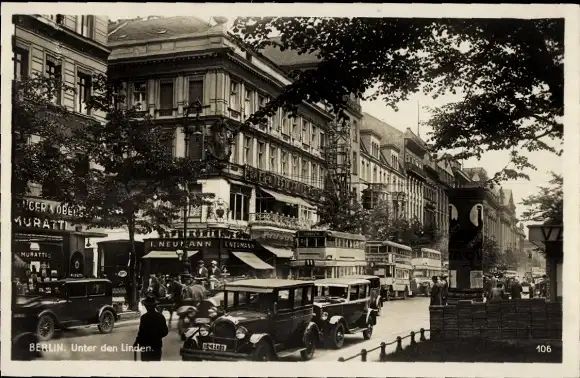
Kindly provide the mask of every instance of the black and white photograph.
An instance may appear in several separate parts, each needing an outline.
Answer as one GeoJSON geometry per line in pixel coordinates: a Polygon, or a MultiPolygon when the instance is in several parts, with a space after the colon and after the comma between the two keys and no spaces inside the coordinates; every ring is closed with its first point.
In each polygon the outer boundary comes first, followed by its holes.
{"type": "Polygon", "coordinates": [[[453,373],[449,366],[480,376],[577,376],[579,335],[578,212],[578,66],[578,6],[515,6],[496,13],[502,6],[406,5],[335,9],[330,5],[271,4],[272,9],[231,4],[213,10],[211,4],[39,4],[2,6],[2,90],[2,372],[9,375],[141,375],[182,376],[193,369],[217,375],[284,376],[291,374],[356,374],[412,374],[424,363],[422,376],[453,373]],[[538,369],[516,369],[514,363],[538,365],[538,369]]]}

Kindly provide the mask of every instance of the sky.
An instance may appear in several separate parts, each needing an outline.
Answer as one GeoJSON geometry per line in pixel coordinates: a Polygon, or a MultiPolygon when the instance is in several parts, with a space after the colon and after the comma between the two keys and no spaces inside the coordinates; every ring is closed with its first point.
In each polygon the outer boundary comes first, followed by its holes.
{"type": "MultiPolygon", "coordinates": [[[[418,120],[423,121],[429,120],[429,112],[424,108],[441,106],[446,103],[459,100],[459,96],[442,96],[435,100],[421,93],[413,95],[406,101],[399,103],[397,111],[389,107],[380,99],[372,101],[362,101],[362,107],[364,111],[402,131],[409,127],[414,133],[418,132],[423,139],[427,139],[428,129],[424,126],[417,129],[418,120]]],[[[524,171],[530,176],[530,180],[521,179],[514,181],[506,181],[502,183],[502,187],[512,190],[517,216],[520,217],[525,208],[519,204],[524,198],[537,193],[539,186],[546,186],[551,178],[550,170],[558,174],[563,174],[562,158],[548,152],[538,152],[527,155],[531,163],[537,167],[537,171],[531,170],[524,171]]],[[[485,153],[480,160],[470,159],[462,162],[464,167],[483,167],[490,177],[505,167],[509,161],[509,151],[494,151],[485,153]]],[[[131,14],[131,18],[138,17],[146,18],[152,12],[138,11],[131,14]]],[[[228,26],[232,26],[233,22],[237,15],[224,13],[219,13],[228,18],[228,26]]],[[[211,22],[211,16],[199,16],[205,20],[211,22]]],[[[115,21],[116,17],[110,17],[110,21],[115,21]]],[[[524,222],[525,227],[529,224],[524,222]]]]}

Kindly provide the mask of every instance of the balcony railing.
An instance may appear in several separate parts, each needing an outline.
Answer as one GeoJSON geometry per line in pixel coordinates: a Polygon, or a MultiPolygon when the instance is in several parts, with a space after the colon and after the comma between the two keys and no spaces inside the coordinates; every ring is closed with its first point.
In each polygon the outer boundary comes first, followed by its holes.
{"type": "Polygon", "coordinates": [[[250,214],[249,226],[255,225],[270,226],[288,229],[293,230],[306,229],[310,229],[314,223],[311,220],[298,218],[285,215],[281,214],[271,213],[264,212],[266,213],[254,213],[250,214]]]}
{"type": "Polygon", "coordinates": [[[406,164],[405,164],[407,172],[413,173],[418,176],[422,178],[424,178],[426,177],[425,172],[423,169],[414,164],[410,162],[406,162],[406,164]]]}

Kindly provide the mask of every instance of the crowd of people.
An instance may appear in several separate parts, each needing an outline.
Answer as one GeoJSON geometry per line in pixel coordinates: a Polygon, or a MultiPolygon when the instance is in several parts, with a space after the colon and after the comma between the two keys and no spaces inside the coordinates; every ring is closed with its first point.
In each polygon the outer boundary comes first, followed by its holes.
{"type": "Polygon", "coordinates": [[[432,278],[432,282],[430,290],[430,305],[447,305],[448,293],[449,286],[448,285],[447,278],[448,276],[444,274],[439,277],[434,275],[432,278]]]}

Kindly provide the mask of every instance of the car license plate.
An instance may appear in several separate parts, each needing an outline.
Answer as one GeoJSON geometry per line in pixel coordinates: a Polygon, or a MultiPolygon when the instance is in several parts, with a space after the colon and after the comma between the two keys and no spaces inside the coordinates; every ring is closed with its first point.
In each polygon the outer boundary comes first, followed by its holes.
{"type": "Polygon", "coordinates": [[[206,324],[210,323],[210,319],[208,318],[196,318],[195,321],[195,323],[200,324],[206,324]]]}
{"type": "Polygon", "coordinates": [[[222,351],[222,352],[226,351],[226,345],[222,344],[210,343],[203,343],[202,346],[203,350],[216,351],[222,351]]]}

